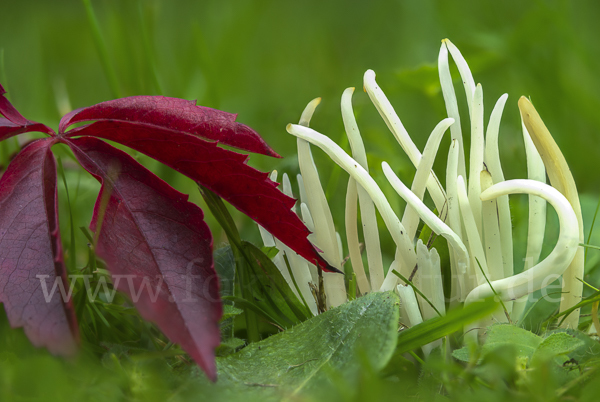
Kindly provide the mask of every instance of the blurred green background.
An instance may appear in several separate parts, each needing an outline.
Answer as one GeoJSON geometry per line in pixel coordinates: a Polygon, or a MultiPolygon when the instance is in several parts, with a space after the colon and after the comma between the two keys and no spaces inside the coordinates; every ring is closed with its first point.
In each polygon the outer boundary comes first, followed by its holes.
{"type": "MultiPolygon", "coordinates": [[[[477,82],[483,83],[486,121],[499,95],[509,94],[500,135],[501,156],[507,178],[525,178],[526,168],[516,100],[522,95],[530,97],[564,153],[582,193],[587,232],[599,190],[595,164],[600,158],[600,77],[600,24],[600,3],[593,0],[519,1],[444,0],[398,1],[315,0],[295,1],[269,0],[204,1],[162,0],[91,0],[103,45],[98,47],[84,1],[75,0],[2,0],[0,32],[0,79],[15,106],[28,118],[57,127],[60,116],[71,108],[79,108],[119,97],[145,94],[197,99],[199,104],[239,114],[238,121],[255,128],[284,159],[279,160],[253,155],[249,164],[262,169],[297,174],[296,140],[285,132],[285,124],[297,121],[306,103],[317,96],[323,99],[310,125],[347,148],[339,107],[340,97],[345,87],[357,87],[354,97],[355,112],[369,155],[372,172],[387,194],[393,194],[382,175],[380,161],[387,160],[407,183],[415,171],[361,88],[363,72],[371,68],[419,149],[423,148],[431,130],[446,115],[438,80],[437,57],[442,38],[448,38],[463,52],[477,82]]],[[[64,161],[76,226],[88,226],[98,187],[96,181],[79,170],[60,146],[56,153],[64,161]]],[[[317,149],[313,152],[339,229],[343,233],[343,209],[347,177],[317,149]]],[[[193,183],[139,154],[138,158],[194,201],[203,204],[193,183]]],[[[258,232],[250,220],[236,215],[244,237],[257,241],[258,232]]],[[[445,138],[435,168],[442,178],[449,140],[445,138]]],[[[517,239],[523,239],[527,230],[519,223],[521,207],[513,207],[517,239]]],[[[62,228],[68,230],[64,189],[60,184],[62,228]]],[[[1,166],[17,146],[10,141],[3,145],[1,166]]],[[[216,246],[225,240],[208,212],[207,219],[215,232],[216,246]]],[[[389,261],[394,250],[389,238],[383,237],[389,261]]],[[[393,207],[401,211],[404,205],[392,195],[393,207]]],[[[457,97],[464,97],[457,74],[457,97]]],[[[524,243],[515,248],[524,255],[524,243]]],[[[523,196],[516,205],[527,205],[523,196]]]]}
{"type": "MultiPolygon", "coordinates": [[[[433,126],[446,116],[437,76],[437,57],[441,39],[448,37],[457,45],[471,66],[476,81],[483,84],[487,118],[497,98],[506,91],[509,95],[501,132],[501,153],[507,178],[520,178],[526,173],[516,100],[523,94],[530,97],[564,152],[582,193],[598,191],[592,162],[600,159],[600,148],[595,145],[600,132],[599,97],[600,46],[598,42],[600,6],[596,1],[405,1],[198,1],[112,0],[92,1],[110,68],[114,73],[114,81],[108,80],[83,2],[74,0],[4,1],[2,7],[3,22],[0,27],[1,79],[15,105],[26,117],[56,126],[64,109],[82,107],[121,96],[156,94],[198,100],[199,104],[239,113],[238,120],[256,129],[285,159],[276,160],[254,155],[250,163],[262,169],[296,173],[295,140],[284,131],[287,123],[296,122],[307,101],[319,96],[323,99],[311,126],[338,141],[344,136],[339,107],[341,92],[350,85],[357,88],[354,98],[355,111],[369,153],[374,176],[382,180],[380,161],[388,160],[408,182],[414,171],[361,88],[363,73],[370,68],[376,71],[378,82],[392,102],[418,147],[422,149],[433,126]]],[[[322,180],[333,205],[342,205],[347,178],[318,151],[314,153],[323,174],[322,180]]],[[[158,173],[200,202],[193,184],[157,166],[158,173]]],[[[334,208],[337,222],[343,222],[342,208],[334,208]]],[[[443,177],[443,156],[435,166],[443,177]]],[[[256,230],[243,229],[246,236],[256,236],[256,230]]],[[[460,100],[464,96],[457,80],[457,93],[460,100]]],[[[250,223],[242,218],[239,223],[245,228],[250,223]]],[[[446,152],[448,141],[439,155],[446,152]]]]}

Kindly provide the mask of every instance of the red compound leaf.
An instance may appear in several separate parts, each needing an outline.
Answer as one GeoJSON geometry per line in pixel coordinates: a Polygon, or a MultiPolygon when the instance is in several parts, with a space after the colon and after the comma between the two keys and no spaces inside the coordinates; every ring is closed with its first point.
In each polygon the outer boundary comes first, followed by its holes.
{"type": "Polygon", "coordinates": [[[222,315],[217,279],[212,260],[212,237],[199,208],[187,201],[187,196],[178,192],[137,163],[125,153],[94,137],[116,141],[160,161],[203,185],[249,216],[303,257],[329,271],[338,271],[327,263],[307,239],[309,231],[291,209],[295,201],[278,190],[277,185],[263,173],[245,164],[248,156],[217,147],[219,143],[262,154],[279,157],[254,130],[235,121],[236,115],[196,105],[195,102],[163,97],[139,96],[114,100],[71,112],[61,120],[58,136],[48,126],[25,119],[6,98],[4,88],[0,87],[0,141],[23,132],[40,131],[53,137],[32,142],[18,154],[0,179],[0,300],[13,327],[22,327],[33,344],[46,347],[53,353],[67,355],[75,353],[79,337],[63,260],[59,231],[56,195],[56,166],[49,148],[58,141],[69,145],[82,166],[103,184],[95,207],[91,227],[96,233],[96,253],[105,260],[112,275],[114,286],[129,296],[143,317],[156,323],[171,341],[181,344],[212,380],[216,379],[215,350],[219,343],[219,321],[222,315]],[[88,121],[95,122],[64,132],[71,124],[88,121]]]}
{"type": "Polygon", "coordinates": [[[155,323],[172,342],[179,343],[192,357],[211,379],[216,380],[216,371],[214,350],[219,344],[219,322],[222,312],[218,289],[218,278],[213,267],[212,252],[212,234],[203,219],[203,212],[199,207],[187,201],[188,196],[178,192],[138,163],[125,153],[100,140],[89,137],[65,140],[83,167],[103,184],[96,204],[90,228],[97,236],[96,252],[106,262],[116,288],[129,296],[142,316],[155,323]]]}

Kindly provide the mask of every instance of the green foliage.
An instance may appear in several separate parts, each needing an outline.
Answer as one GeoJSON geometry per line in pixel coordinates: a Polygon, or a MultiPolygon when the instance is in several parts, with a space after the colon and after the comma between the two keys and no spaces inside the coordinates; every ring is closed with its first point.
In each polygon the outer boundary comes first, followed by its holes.
{"type": "Polygon", "coordinates": [[[361,364],[360,357],[366,359],[364,363],[374,370],[383,368],[393,353],[396,343],[397,324],[399,319],[398,298],[392,293],[373,293],[326,312],[286,331],[272,336],[262,341],[248,346],[236,354],[218,361],[220,377],[220,383],[224,386],[233,385],[244,393],[250,392],[265,393],[275,396],[277,401],[283,396],[290,397],[301,394],[322,392],[333,375],[339,381],[352,383],[359,375],[361,364]]]}
{"type": "Polygon", "coordinates": [[[226,301],[234,302],[238,307],[244,309],[247,328],[247,336],[249,342],[257,341],[260,336],[256,321],[255,314],[280,329],[288,328],[305,320],[312,315],[305,302],[300,301],[283,277],[280,271],[266,254],[260,249],[248,242],[241,240],[240,235],[233,219],[223,201],[208,189],[201,187],[202,194],[208,206],[213,214],[221,224],[230,242],[230,246],[223,247],[218,255],[217,269],[225,272],[229,278],[236,277],[231,273],[236,272],[238,276],[239,293],[223,294],[226,301]]]}
{"type": "MultiPolygon", "coordinates": [[[[532,358],[534,362],[538,359],[543,360],[557,357],[563,357],[577,350],[583,346],[584,342],[564,332],[562,333],[556,333],[552,334],[543,340],[533,353],[532,358]]],[[[564,363],[565,360],[560,363],[564,363]]]]}
{"type": "MultiPolygon", "coordinates": [[[[508,346],[516,348],[517,353],[517,357],[529,359],[542,342],[542,338],[528,331],[512,325],[493,325],[487,329],[485,334],[486,340],[480,353],[482,358],[486,356],[489,352],[494,350],[499,347],[508,346]]],[[[471,352],[470,354],[471,345],[467,345],[461,349],[454,351],[453,356],[458,359],[464,361],[471,361],[471,352]]]]}
{"type": "MultiPolygon", "coordinates": [[[[545,359],[568,355],[580,349],[584,346],[585,342],[576,336],[562,332],[551,333],[548,337],[543,338],[521,328],[506,324],[500,324],[489,327],[485,333],[486,339],[481,349],[475,355],[482,359],[492,352],[498,349],[507,347],[515,349],[516,357],[526,362],[532,360],[541,359],[545,359]]],[[[473,351],[473,345],[469,345],[455,351],[451,354],[457,359],[466,362],[472,361],[473,351]]]]}

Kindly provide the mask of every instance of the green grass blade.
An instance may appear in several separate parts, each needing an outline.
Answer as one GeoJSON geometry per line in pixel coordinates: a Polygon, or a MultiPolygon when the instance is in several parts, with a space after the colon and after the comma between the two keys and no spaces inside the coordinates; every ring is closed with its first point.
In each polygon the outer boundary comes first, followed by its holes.
{"type": "Polygon", "coordinates": [[[285,323],[282,322],[274,316],[268,312],[263,309],[258,305],[247,300],[243,298],[234,296],[225,296],[222,300],[232,301],[238,309],[240,308],[247,312],[249,310],[258,315],[261,316],[270,323],[275,324],[277,327],[281,328],[285,327],[285,323]]]}
{"type": "Polygon", "coordinates": [[[429,343],[462,329],[465,325],[478,320],[487,316],[494,312],[497,307],[497,303],[493,301],[493,297],[479,302],[472,303],[463,308],[451,310],[445,316],[433,318],[422,323],[400,332],[395,355],[399,355],[421,347],[429,343]]]}
{"type": "Polygon", "coordinates": [[[119,99],[121,96],[120,91],[115,71],[110,63],[107,48],[101,34],[99,24],[94,12],[91,0],[81,0],[86,10],[87,17],[92,31],[92,35],[99,54],[100,60],[114,97],[119,99]]]}
{"type": "Polygon", "coordinates": [[[484,271],[482,267],[480,261],[475,258],[481,272],[492,291],[497,298],[503,309],[505,314],[508,321],[508,322],[512,324],[512,321],[509,314],[507,309],[504,303],[495,290],[484,271]]]}
{"type": "MultiPolygon", "coordinates": [[[[259,264],[253,264],[256,269],[261,269],[269,281],[269,285],[280,295],[282,300],[289,308],[297,318],[299,321],[303,321],[312,315],[309,311],[296,296],[291,289],[279,270],[274,264],[262,251],[252,244],[244,241],[242,243],[246,251],[248,251],[256,260],[259,264]]],[[[275,304],[278,304],[275,300],[275,304]]]]}
{"type": "Polygon", "coordinates": [[[600,291],[594,293],[572,307],[552,317],[554,319],[563,316],[562,320],[559,323],[559,327],[570,313],[580,308],[588,305],[600,300],[600,291]]]}
{"type": "MultiPolygon", "coordinates": [[[[597,216],[600,209],[600,196],[598,200],[598,201],[594,215],[590,228],[587,240],[587,244],[589,245],[597,216]]],[[[588,250],[587,247],[590,247],[586,245],[584,246],[586,247],[584,254],[584,260],[587,260],[587,254],[588,250]]],[[[598,250],[598,247],[593,247],[593,246],[589,248],[597,248],[598,250]]]]}

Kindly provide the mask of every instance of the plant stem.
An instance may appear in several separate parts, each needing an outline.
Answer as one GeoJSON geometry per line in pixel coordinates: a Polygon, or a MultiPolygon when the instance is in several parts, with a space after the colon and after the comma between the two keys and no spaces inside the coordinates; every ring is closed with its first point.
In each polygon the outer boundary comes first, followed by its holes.
{"type": "MultiPolygon", "coordinates": [[[[204,186],[199,185],[200,192],[212,213],[222,227],[226,234],[230,243],[236,264],[236,274],[243,298],[249,301],[253,300],[251,290],[251,283],[250,272],[246,263],[246,258],[243,254],[241,240],[239,233],[231,216],[221,198],[204,186]]],[[[245,308],[245,317],[248,340],[250,342],[256,342],[260,340],[260,336],[257,317],[255,313],[245,308]]]]}
{"type": "Polygon", "coordinates": [[[74,223],[70,198],[68,187],[61,158],[57,158],[58,171],[62,179],[65,189],[67,201],[67,205],[69,212],[70,239],[69,250],[68,268],[71,272],[75,272],[76,266],[76,245],[75,238],[74,223]]]}

